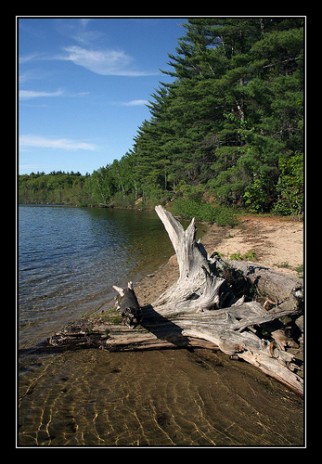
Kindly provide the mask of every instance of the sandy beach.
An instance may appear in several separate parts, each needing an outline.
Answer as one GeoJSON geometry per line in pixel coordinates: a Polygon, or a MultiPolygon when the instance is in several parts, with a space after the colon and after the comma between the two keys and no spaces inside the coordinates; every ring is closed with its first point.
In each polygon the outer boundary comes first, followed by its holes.
{"type": "MultiPolygon", "coordinates": [[[[265,217],[245,216],[240,219],[239,227],[231,228],[221,227],[214,224],[209,226],[206,233],[201,240],[209,254],[215,251],[219,252],[223,258],[228,258],[237,253],[243,256],[249,252],[254,252],[257,258],[255,263],[270,267],[277,271],[297,276],[301,275],[298,271],[303,264],[304,258],[303,222],[277,217],[265,217]]],[[[155,272],[145,277],[136,287],[136,292],[141,305],[149,304],[178,279],[178,268],[175,254],[170,259],[155,272]]]]}

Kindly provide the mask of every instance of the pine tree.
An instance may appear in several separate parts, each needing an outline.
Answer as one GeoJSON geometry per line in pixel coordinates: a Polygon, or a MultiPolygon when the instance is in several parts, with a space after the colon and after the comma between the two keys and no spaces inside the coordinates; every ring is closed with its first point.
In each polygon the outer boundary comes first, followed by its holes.
{"type": "MultiPolygon", "coordinates": [[[[304,102],[304,19],[295,17],[255,18],[193,18],[184,25],[185,35],[179,39],[175,54],[169,54],[169,70],[164,73],[173,77],[171,84],[161,83],[151,96],[149,104],[151,118],[142,123],[134,140],[133,149],[120,160],[96,171],[83,184],[75,183],[62,193],[56,185],[62,173],[52,173],[48,180],[48,198],[61,201],[65,198],[74,198],[73,188],[83,200],[90,198],[90,204],[107,204],[114,199],[143,197],[146,202],[159,200],[174,194],[196,196],[199,202],[203,192],[207,191],[220,204],[245,207],[257,212],[275,210],[284,214],[302,211],[303,204],[304,102]]],[[[39,183],[39,176],[35,175],[21,179],[21,196],[39,201],[44,197],[44,189],[39,183]]]]}

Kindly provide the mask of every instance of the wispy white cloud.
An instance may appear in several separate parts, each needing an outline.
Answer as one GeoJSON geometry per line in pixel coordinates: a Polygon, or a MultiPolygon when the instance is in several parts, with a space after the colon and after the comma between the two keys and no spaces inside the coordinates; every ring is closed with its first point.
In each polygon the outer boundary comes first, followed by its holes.
{"type": "Polygon", "coordinates": [[[100,31],[95,30],[88,28],[91,22],[90,18],[76,18],[72,20],[65,19],[55,22],[54,26],[59,34],[84,46],[88,46],[92,43],[99,39],[103,38],[104,34],[100,31]]]}
{"type": "MultiPolygon", "coordinates": [[[[67,92],[63,90],[59,89],[59,90],[51,92],[44,91],[26,90],[20,90],[19,92],[19,96],[20,100],[30,100],[43,97],[55,97],[59,96],[70,97],[84,97],[90,94],[91,93],[87,91],[77,92],[67,92]]],[[[38,105],[39,107],[41,106],[43,107],[47,105],[38,105]]]]}
{"type": "Polygon", "coordinates": [[[32,68],[26,69],[20,69],[19,72],[19,83],[21,84],[25,84],[26,82],[35,81],[40,81],[45,82],[51,78],[51,73],[47,70],[42,67],[37,66],[32,68]]]}
{"type": "Polygon", "coordinates": [[[122,76],[134,77],[141,76],[155,75],[156,73],[136,70],[132,68],[133,58],[121,50],[97,50],[85,48],[77,46],[69,46],[64,49],[67,54],[59,59],[70,61],[75,64],[83,67],[99,75],[122,76]]]}
{"type": "Polygon", "coordinates": [[[39,148],[48,148],[71,151],[72,150],[83,150],[94,151],[97,147],[93,144],[81,141],[71,139],[63,138],[49,138],[40,136],[30,135],[23,135],[19,137],[19,144],[20,148],[32,147],[39,148]]]}
{"type": "Polygon", "coordinates": [[[59,90],[52,92],[41,91],[29,90],[20,90],[19,93],[19,97],[21,100],[25,100],[42,97],[53,97],[62,96],[64,93],[64,91],[59,89],[59,90]]]}
{"type": "Polygon", "coordinates": [[[124,106],[129,107],[144,106],[148,104],[149,103],[148,100],[144,99],[136,99],[125,102],[122,102],[121,105],[124,106]]]}
{"type": "Polygon", "coordinates": [[[36,59],[39,59],[41,55],[38,53],[29,53],[31,54],[20,56],[19,59],[19,63],[21,64],[26,63],[32,61],[36,59]]]}
{"type": "MultiPolygon", "coordinates": [[[[33,53],[20,57],[20,64],[32,61],[50,61],[55,60],[64,61],[68,61],[100,75],[111,76],[120,76],[133,77],[158,75],[161,73],[151,71],[139,70],[135,67],[133,58],[124,51],[114,49],[104,50],[92,48],[90,43],[99,37],[100,33],[93,31],[88,31],[83,28],[78,31],[73,31],[72,39],[81,45],[73,45],[63,48],[64,52],[59,54],[46,55],[46,54],[33,53]]],[[[26,72],[20,74],[20,82],[25,82],[31,78],[26,72]]]]}

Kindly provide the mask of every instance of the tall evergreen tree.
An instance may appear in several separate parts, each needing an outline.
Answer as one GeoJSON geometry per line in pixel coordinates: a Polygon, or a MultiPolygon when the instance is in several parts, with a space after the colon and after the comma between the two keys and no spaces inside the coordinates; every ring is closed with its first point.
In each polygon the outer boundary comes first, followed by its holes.
{"type": "MultiPolygon", "coordinates": [[[[267,211],[272,209],[287,214],[301,211],[303,196],[303,161],[304,129],[303,100],[304,76],[304,18],[260,18],[193,18],[184,25],[185,34],[178,42],[176,53],[169,55],[170,70],[166,71],[174,79],[171,84],[161,83],[152,95],[149,104],[152,118],[143,122],[134,140],[133,149],[120,160],[96,171],[83,183],[79,180],[73,184],[78,196],[89,199],[91,204],[107,204],[117,197],[148,198],[160,199],[163,194],[207,190],[216,201],[226,205],[245,206],[254,211],[267,211]]],[[[44,189],[39,178],[30,176],[29,180],[21,177],[21,194],[23,198],[44,200],[44,189]]],[[[53,173],[48,180],[48,197],[62,202],[62,193],[55,187],[62,173],[53,173]]],[[[67,184],[73,180],[66,178],[67,184]]]]}

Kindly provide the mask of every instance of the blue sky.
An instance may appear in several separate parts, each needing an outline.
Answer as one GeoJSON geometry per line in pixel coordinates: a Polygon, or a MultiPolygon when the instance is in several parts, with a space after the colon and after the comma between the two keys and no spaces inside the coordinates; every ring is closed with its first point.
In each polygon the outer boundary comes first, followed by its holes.
{"type": "Polygon", "coordinates": [[[178,38],[185,34],[182,25],[187,21],[182,18],[130,18],[126,19],[106,18],[20,18],[18,19],[19,87],[19,174],[41,171],[48,173],[55,170],[90,172],[120,158],[133,146],[133,138],[144,119],[149,119],[150,114],[146,104],[161,81],[169,82],[170,78],[159,71],[167,69],[168,53],[175,53],[178,38]]]}

